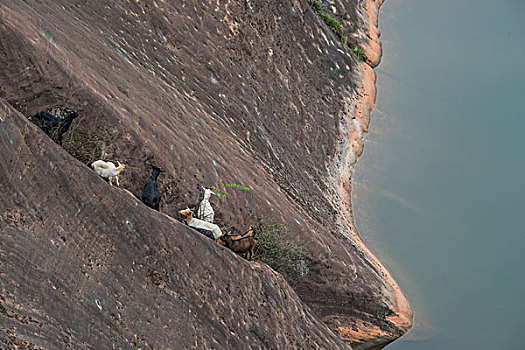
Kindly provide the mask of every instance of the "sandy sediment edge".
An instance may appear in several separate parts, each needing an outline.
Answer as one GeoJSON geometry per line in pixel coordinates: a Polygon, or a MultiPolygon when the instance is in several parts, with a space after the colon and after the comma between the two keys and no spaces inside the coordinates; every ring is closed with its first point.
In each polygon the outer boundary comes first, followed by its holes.
{"type": "Polygon", "coordinates": [[[359,332],[347,327],[339,327],[339,334],[342,338],[363,343],[370,341],[374,344],[374,339],[392,339],[406,333],[413,325],[413,310],[408,300],[396,282],[388,271],[366,245],[359,235],[355,227],[351,199],[352,176],[355,163],[362,153],[364,145],[363,139],[368,131],[371,112],[375,106],[376,92],[376,75],[374,69],[380,62],[382,51],[379,38],[378,19],[378,11],[385,0],[364,0],[366,12],[368,19],[368,26],[366,34],[369,38],[361,48],[367,55],[369,61],[360,63],[361,79],[357,97],[353,106],[350,111],[352,118],[351,122],[354,128],[348,133],[347,147],[352,151],[346,151],[350,154],[342,155],[349,160],[341,162],[339,173],[339,179],[340,191],[343,195],[342,208],[344,212],[342,218],[343,224],[351,231],[352,239],[367,256],[384,281],[387,291],[391,296],[391,307],[396,314],[387,318],[397,326],[401,333],[397,335],[389,334],[369,325],[363,324],[359,332]]]}
{"type": "MultiPolygon", "coordinates": [[[[378,268],[384,275],[394,297],[396,302],[395,308],[397,315],[389,319],[406,331],[412,326],[413,311],[410,304],[398,285],[387,270],[366,246],[358,234],[353,224],[352,231],[358,239],[357,241],[363,250],[366,251],[378,268]]],[[[361,63],[362,74],[362,94],[357,100],[355,108],[355,116],[358,120],[361,119],[362,133],[365,134],[368,130],[371,112],[375,106],[376,92],[376,74],[372,67],[366,63],[361,63]]],[[[379,38],[378,19],[378,11],[385,0],[366,0],[366,7],[369,19],[369,34],[371,38],[367,46],[363,48],[372,66],[377,66],[381,58],[382,50],[379,38]]],[[[361,147],[356,156],[362,155],[362,139],[361,142],[361,147]]],[[[352,214],[352,224],[354,219],[352,214]]]]}

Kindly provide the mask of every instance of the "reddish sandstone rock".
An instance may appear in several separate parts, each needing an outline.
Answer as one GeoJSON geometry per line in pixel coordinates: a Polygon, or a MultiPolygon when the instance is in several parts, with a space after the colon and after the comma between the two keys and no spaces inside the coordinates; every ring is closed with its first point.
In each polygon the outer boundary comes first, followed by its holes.
{"type": "MultiPolygon", "coordinates": [[[[0,7],[0,97],[4,99],[1,132],[2,188],[10,188],[0,201],[2,211],[0,280],[2,291],[2,340],[25,341],[46,348],[64,347],[111,348],[111,343],[157,347],[235,348],[245,343],[254,348],[344,347],[317,319],[321,319],[344,338],[371,344],[388,342],[406,331],[407,324],[394,318],[399,311],[395,287],[355,236],[348,201],[348,133],[355,127],[351,120],[360,77],[357,59],[310,8],[307,1],[135,1],[28,0],[7,2],[0,7]],[[216,221],[227,230],[242,231],[262,217],[271,217],[288,224],[290,233],[308,243],[308,275],[288,274],[285,281],[261,265],[249,264],[163,215],[177,218],[177,211],[200,200],[200,186],[238,184],[251,188],[250,192],[230,187],[226,198],[212,198],[216,221]],[[64,148],[86,164],[98,158],[122,162],[128,166],[118,180],[134,195],[139,197],[153,163],[167,171],[158,181],[163,197],[159,214],[149,209],[122,190],[112,188],[9,108],[13,107],[27,117],[62,104],[80,113],[64,140],[64,148]],[[357,337],[347,330],[358,325],[364,327],[357,337]],[[235,307],[239,297],[243,308],[235,307]]],[[[361,27],[368,29],[361,0],[336,2],[337,14],[354,42],[364,41],[361,27]]]]}

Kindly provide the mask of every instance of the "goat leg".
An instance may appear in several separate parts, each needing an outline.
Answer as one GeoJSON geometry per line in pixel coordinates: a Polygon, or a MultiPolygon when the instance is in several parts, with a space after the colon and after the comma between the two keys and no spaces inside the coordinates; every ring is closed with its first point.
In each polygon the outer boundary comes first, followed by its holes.
{"type": "Polygon", "coordinates": [[[249,250],[249,259],[248,259],[249,261],[252,260],[254,252],[255,244],[251,245],[251,246],[249,250]]]}

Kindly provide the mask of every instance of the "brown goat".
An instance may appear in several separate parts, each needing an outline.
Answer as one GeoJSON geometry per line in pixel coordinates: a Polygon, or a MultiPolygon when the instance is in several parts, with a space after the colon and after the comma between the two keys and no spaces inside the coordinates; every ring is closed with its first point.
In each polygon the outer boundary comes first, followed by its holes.
{"type": "Polygon", "coordinates": [[[257,241],[254,237],[250,236],[246,236],[239,238],[234,239],[233,236],[226,234],[218,238],[224,242],[226,247],[237,253],[246,253],[246,259],[251,260],[253,256],[254,249],[257,241]]]}
{"type": "Polygon", "coordinates": [[[222,236],[226,236],[227,235],[231,237],[233,238],[231,239],[238,239],[240,238],[249,236],[254,237],[256,232],[252,225],[251,227],[250,225],[249,230],[242,234],[232,235],[228,233],[226,233],[215,239],[218,244],[223,246],[227,246],[226,245],[225,241],[221,239],[222,236]]]}

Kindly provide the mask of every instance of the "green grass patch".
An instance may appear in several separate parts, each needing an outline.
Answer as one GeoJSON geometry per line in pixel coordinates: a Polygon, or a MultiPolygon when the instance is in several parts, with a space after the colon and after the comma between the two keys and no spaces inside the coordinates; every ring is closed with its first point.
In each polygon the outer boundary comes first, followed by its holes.
{"type": "Polygon", "coordinates": [[[352,50],[356,55],[359,59],[366,62],[367,60],[367,55],[360,49],[356,47],[355,46],[352,50]]]}
{"type": "Polygon", "coordinates": [[[314,0],[309,2],[313,10],[322,17],[324,21],[339,38],[343,44],[347,45],[347,37],[343,33],[343,27],[341,23],[336,19],[332,17],[327,13],[323,11],[321,1],[314,0]]]}
{"type": "Polygon", "coordinates": [[[329,15],[325,13],[323,13],[323,19],[327,24],[338,36],[342,35],[343,31],[341,23],[337,20],[329,15]]]}
{"type": "Polygon", "coordinates": [[[323,11],[321,3],[318,1],[315,0],[311,2],[311,6],[314,11],[318,13],[322,13],[323,11]]]}

